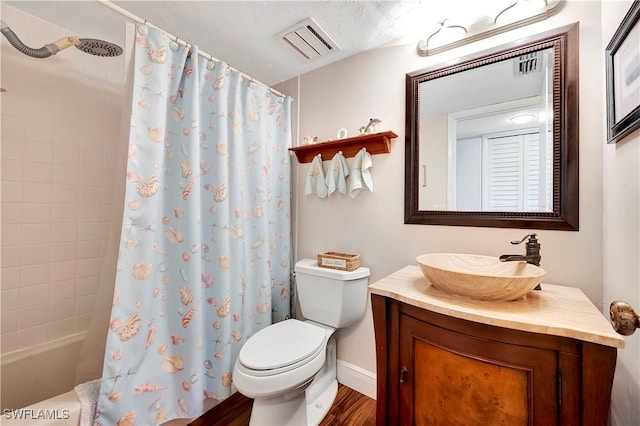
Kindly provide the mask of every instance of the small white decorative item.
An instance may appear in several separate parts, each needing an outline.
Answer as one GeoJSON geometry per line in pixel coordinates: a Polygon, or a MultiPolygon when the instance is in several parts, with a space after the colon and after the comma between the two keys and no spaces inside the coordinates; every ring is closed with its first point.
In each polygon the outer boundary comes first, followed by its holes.
{"type": "Polygon", "coordinates": [[[381,122],[382,121],[376,118],[371,118],[369,122],[361,133],[365,134],[374,133],[376,132],[377,127],[381,122]]]}
{"type": "Polygon", "coordinates": [[[303,139],[303,145],[309,145],[317,143],[318,139],[318,137],[306,136],[303,139]]]}
{"type": "Polygon", "coordinates": [[[348,133],[346,129],[344,128],[342,128],[338,130],[337,135],[337,139],[343,139],[347,137],[348,133]]]}

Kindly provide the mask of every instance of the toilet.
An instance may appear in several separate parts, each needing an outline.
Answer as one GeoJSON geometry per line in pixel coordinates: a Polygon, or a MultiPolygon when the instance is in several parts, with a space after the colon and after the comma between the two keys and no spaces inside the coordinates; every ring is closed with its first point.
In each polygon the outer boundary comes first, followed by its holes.
{"type": "Polygon", "coordinates": [[[291,319],[270,325],[250,337],[241,349],[234,367],[233,380],[235,386],[240,393],[254,400],[250,421],[250,425],[318,425],[328,412],[336,396],[338,387],[336,376],[336,343],[333,335],[336,329],[346,327],[361,319],[365,315],[369,269],[362,267],[352,271],[343,271],[317,266],[315,259],[303,259],[295,264],[296,288],[301,310],[305,320],[291,319]]]}

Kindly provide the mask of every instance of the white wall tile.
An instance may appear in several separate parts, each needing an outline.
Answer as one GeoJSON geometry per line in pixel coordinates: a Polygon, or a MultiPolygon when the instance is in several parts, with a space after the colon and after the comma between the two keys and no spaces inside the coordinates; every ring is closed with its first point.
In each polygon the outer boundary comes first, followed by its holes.
{"type": "Polygon", "coordinates": [[[40,224],[36,224],[26,223],[22,225],[22,244],[41,244],[50,243],[51,239],[51,223],[40,224]]]}
{"type": "Polygon", "coordinates": [[[81,150],[81,164],[85,166],[94,167],[97,169],[100,169],[104,167],[104,155],[103,150],[99,149],[91,148],[86,147],[81,150]]]}
{"type": "Polygon", "coordinates": [[[45,142],[33,141],[25,141],[24,160],[38,162],[49,163],[49,164],[53,162],[53,144],[45,142]]]}
{"type": "Polygon", "coordinates": [[[20,251],[21,265],[33,265],[50,262],[50,244],[26,244],[21,246],[20,251]]]}
{"type": "Polygon", "coordinates": [[[51,183],[53,176],[53,164],[47,163],[38,162],[30,161],[24,161],[24,181],[29,182],[51,183]]]}
{"type": "Polygon", "coordinates": [[[75,279],[76,275],[77,267],[77,260],[71,260],[73,261],[55,262],[51,263],[51,279],[53,282],[60,281],[75,279]]]}
{"type": "Polygon", "coordinates": [[[18,160],[9,158],[2,158],[1,165],[2,168],[1,173],[1,177],[3,181],[22,181],[23,177],[24,164],[22,160],[18,160]]]}
{"type": "Polygon", "coordinates": [[[22,226],[18,223],[14,224],[7,224],[3,223],[1,227],[1,240],[2,247],[9,246],[17,245],[21,244],[22,240],[21,235],[22,237],[21,230],[22,226]]]}
{"type": "Polygon", "coordinates": [[[100,283],[101,276],[91,276],[82,278],[78,278],[77,283],[76,294],[80,296],[88,295],[97,294],[100,283]]]}
{"type": "Polygon", "coordinates": [[[44,205],[40,203],[23,203],[22,206],[22,223],[27,224],[50,224],[52,220],[51,209],[51,205],[44,205]]]}
{"type": "Polygon", "coordinates": [[[1,190],[3,203],[20,202],[23,200],[24,184],[23,182],[11,181],[2,181],[1,190]]]}
{"type": "Polygon", "coordinates": [[[65,299],[50,303],[50,319],[53,321],[69,318],[75,317],[75,309],[76,311],[75,303],[75,299],[65,299]]]}
{"type": "MultiPolygon", "coordinates": [[[[52,209],[52,217],[51,221],[55,223],[60,223],[77,222],[78,218],[78,204],[66,203],[68,204],[53,204],[52,209]]],[[[55,194],[55,188],[54,191],[54,201],[57,201],[55,194]]]]}
{"type": "Polygon", "coordinates": [[[25,139],[25,119],[22,117],[7,116],[3,114],[2,121],[2,125],[0,129],[0,133],[3,139],[6,138],[10,138],[25,139]]]}
{"type": "Polygon", "coordinates": [[[17,331],[19,327],[19,316],[20,310],[17,310],[2,312],[1,319],[1,329],[2,335],[10,332],[17,331]]]}
{"type": "Polygon", "coordinates": [[[13,310],[19,308],[20,296],[20,288],[14,288],[12,289],[4,289],[0,290],[0,301],[1,307],[3,312],[13,310]]]}
{"type": "MultiPolygon", "coordinates": [[[[10,90],[2,95],[0,164],[1,218],[1,288],[2,354],[86,329],[92,316],[108,234],[104,223],[110,219],[118,149],[124,75],[123,58],[110,62],[108,69],[104,59],[91,57],[74,51],[45,65],[14,50],[2,38],[2,84],[10,90]]],[[[2,4],[3,19],[10,15],[12,22],[23,22],[27,37],[46,40],[59,38],[70,32],[25,14],[2,4]]]]}
{"type": "Polygon", "coordinates": [[[81,143],[81,132],[79,126],[77,126],[77,115],[78,117],[80,107],[77,103],[74,97],[66,96],[62,101],[61,107],[62,111],[56,111],[61,113],[56,116],[56,121],[54,129],[54,140],[55,144],[65,145],[78,147],[81,143]]]}
{"type": "Polygon", "coordinates": [[[94,240],[101,238],[101,222],[79,222],[78,225],[78,233],[77,238],[79,241],[94,240]]]}
{"type": "Polygon", "coordinates": [[[51,264],[49,263],[40,264],[27,266],[22,267],[20,278],[20,286],[22,287],[34,285],[39,284],[45,284],[50,282],[51,264]]]}
{"type": "Polygon", "coordinates": [[[78,187],[75,185],[69,185],[53,184],[53,202],[59,204],[74,204],[78,202],[78,187]]]}
{"type": "Polygon", "coordinates": [[[55,164],[53,172],[53,182],[56,184],[75,185],[79,182],[80,178],[80,169],[78,166],[56,165],[55,164]]]}
{"type": "Polygon", "coordinates": [[[95,310],[95,303],[96,295],[88,295],[84,296],[76,296],[76,314],[79,315],[89,314],[95,310]]]}
{"type": "Polygon", "coordinates": [[[27,203],[50,203],[52,200],[52,185],[48,183],[41,183],[25,182],[23,189],[23,201],[27,203]]]}
{"type": "Polygon", "coordinates": [[[1,340],[1,349],[3,354],[14,351],[18,349],[18,345],[17,330],[16,332],[2,333],[0,340],[1,340]]]}
{"type": "Polygon", "coordinates": [[[94,276],[99,276],[101,271],[102,258],[91,258],[89,259],[79,259],[77,263],[77,276],[78,278],[94,276]]]}
{"type": "Polygon", "coordinates": [[[78,220],[81,222],[93,222],[101,220],[101,214],[102,206],[98,204],[80,204],[78,210],[78,220]]]}
{"type": "Polygon", "coordinates": [[[48,338],[52,340],[58,339],[76,333],[75,326],[76,319],[74,315],[73,317],[64,319],[63,320],[53,321],[49,324],[48,338]]]}
{"type": "Polygon", "coordinates": [[[54,130],[54,116],[52,112],[56,105],[48,105],[42,102],[34,102],[29,104],[28,119],[26,120],[25,139],[33,141],[50,141],[50,138],[54,130]]]}
{"type": "Polygon", "coordinates": [[[18,345],[20,348],[24,348],[36,345],[45,342],[49,340],[47,335],[48,329],[48,324],[43,324],[37,326],[25,329],[21,329],[17,331],[18,345]]]}
{"type": "Polygon", "coordinates": [[[63,281],[55,281],[50,284],[49,292],[49,297],[50,301],[54,301],[72,298],[75,300],[76,290],[77,283],[76,280],[67,280],[63,281]]]}
{"type": "Polygon", "coordinates": [[[77,315],[76,318],[75,328],[75,332],[80,332],[87,331],[91,322],[92,318],[92,314],[85,314],[81,315],[77,315]]]}
{"type": "MultiPolygon", "coordinates": [[[[2,145],[0,151],[0,156],[4,159],[9,159],[24,160],[25,142],[23,139],[18,138],[14,138],[8,137],[2,134],[2,145]]],[[[2,119],[3,121],[5,116],[3,110],[2,119]]]]}
{"type": "MultiPolygon", "coordinates": [[[[98,204],[102,202],[103,190],[99,188],[93,186],[89,186],[81,185],[79,189],[79,202],[83,204],[98,204]]],[[[111,199],[107,200],[110,204],[111,199]]]]}
{"type": "Polygon", "coordinates": [[[16,224],[18,225],[22,223],[22,204],[15,202],[7,202],[2,202],[1,214],[2,212],[2,224],[16,224]]]}
{"type": "Polygon", "coordinates": [[[2,289],[20,288],[20,281],[21,267],[7,267],[3,265],[0,274],[1,272],[0,281],[2,289]]]}
{"type": "Polygon", "coordinates": [[[86,241],[78,241],[77,245],[78,253],[78,259],[97,257],[100,257],[100,248],[101,240],[88,240],[86,241]]]}
{"type": "Polygon", "coordinates": [[[10,246],[2,249],[1,258],[1,263],[3,268],[21,266],[21,250],[20,246],[10,246]]]}
{"type": "Polygon", "coordinates": [[[80,155],[78,147],[70,145],[64,145],[56,144],[54,148],[54,160],[57,165],[63,165],[78,166],[81,164],[80,159],[80,155]]]}
{"type": "Polygon", "coordinates": [[[36,285],[24,287],[20,287],[20,308],[28,307],[48,303],[49,299],[49,284],[39,284],[41,285],[36,285]]]}
{"type": "Polygon", "coordinates": [[[78,234],[78,225],[75,223],[53,223],[52,226],[52,242],[61,242],[76,241],[78,234]]]}
{"type": "Polygon", "coordinates": [[[51,261],[54,262],[67,261],[76,259],[78,257],[77,244],[73,241],[69,241],[67,242],[58,242],[52,243],[51,248],[51,261]]]}
{"type": "Polygon", "coordinates": [[[20,308],[19,317],[19,328],[22,329],[33,327],[44,324],[48,323],[49,319],[48,304],[42,304],[33,306],[20,308]]]}
{"type": "Polygon", "coordinates": [[[102,178],[102,172],[93,168],[81,167],[80,170],[80,178],[81,182],[85,185],[92,186],[102,186],[103,182],[102,178]]]}

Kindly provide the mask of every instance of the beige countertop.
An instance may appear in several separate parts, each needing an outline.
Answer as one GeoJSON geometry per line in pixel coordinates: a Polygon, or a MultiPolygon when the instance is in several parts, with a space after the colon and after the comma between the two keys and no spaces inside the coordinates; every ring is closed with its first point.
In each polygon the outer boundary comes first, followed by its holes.
{"type": "Polygon", "coordinates": [[[625,340],[615,332],[608,320],[591,302],[579,288],[555,285],[542,283],[542,291],[533,291],[521,300],[502,302],[476,300],[446,293],[432,286],[423,275],[418,267],[410,265],[368,286],[371,293],[392,298],[410,305],[453,317],[511,329],[566,337],[618,348],[624,348],[625,340]]]}

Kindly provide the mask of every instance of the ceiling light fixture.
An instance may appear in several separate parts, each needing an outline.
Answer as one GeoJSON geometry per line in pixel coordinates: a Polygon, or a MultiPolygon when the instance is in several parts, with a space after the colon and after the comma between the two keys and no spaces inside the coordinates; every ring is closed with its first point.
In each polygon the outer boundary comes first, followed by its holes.
{"type": "Polygon", "coordinates": [[[463,38],[468,32],[464,26],[447,23],[448,19],[445,19],[437,23],[437,29],[425,39],[419,41],[419,48],[427,49],[448,44],[463,38]]]}
{"type": "Polygon", "coordinates": [[[522,114],[516,115],[510,118],[510,122],[511,122],[515,124],[523,124],[528,123],[532,121],[536,118],[536,115],[531,113],[524,113],[526,114],[522,114]]]}
{"type": "Polygon", "coordinates": [[[548,6],[548,0],[518,0],[506,7],[497,14],[493,20],[496,23],[500,22],[504,23],[516,21],[520,19],[525,19],[528,17],[544,11],[548,6]]]}
{"type": "Polygon", "coordinates": [[[430,34],[427,38],[420,40],[417,46],[417,53],[421,56],[428,56],[477,41],[546,19],[556,14],[564,7],[566,0],[513,0],[504,5],[494,16],[490,11],[482,17],[478,17],[473,25],[469,26],[455,25],[447,25],[447,18],[437,23],[441,26],[435,32],[430,34]],[[430,39],[446,29],[459,27],[465,30],[460,39],[437,44],[430,39]]]}

